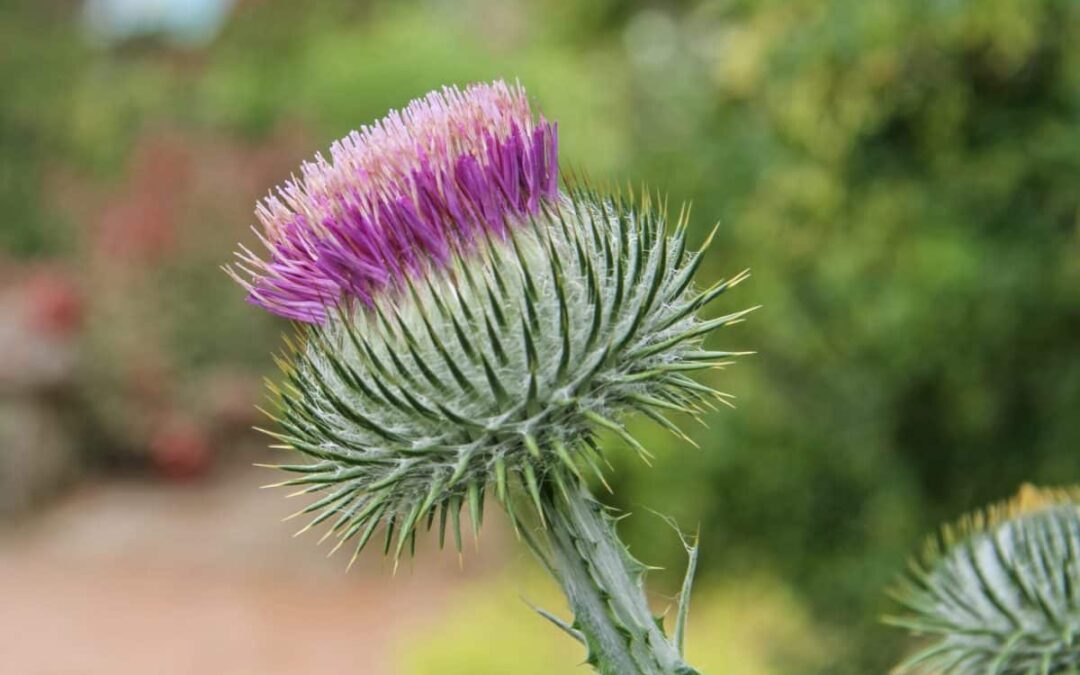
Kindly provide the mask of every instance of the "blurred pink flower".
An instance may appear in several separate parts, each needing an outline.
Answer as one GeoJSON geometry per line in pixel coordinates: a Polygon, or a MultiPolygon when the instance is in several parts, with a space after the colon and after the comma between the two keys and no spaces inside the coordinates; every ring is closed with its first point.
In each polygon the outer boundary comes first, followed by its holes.
{"type": "Polygon", "coordinates": [[[186,419],[175,417],[166,419],[152,432],[149,445],[153,463],[167,478],[178,480],[185,480],[201,476],[207,472],[212,462],[215,453],[208,434],[203,428],[186,419]]]}

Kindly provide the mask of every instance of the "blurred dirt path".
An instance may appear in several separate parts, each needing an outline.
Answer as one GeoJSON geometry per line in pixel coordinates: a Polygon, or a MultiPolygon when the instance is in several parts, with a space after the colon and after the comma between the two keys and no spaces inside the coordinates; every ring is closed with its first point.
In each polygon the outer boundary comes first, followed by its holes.
{"type": "Polygon", "coordinates": [[[118,482],[85,487],[44,514],[18,526],[0,526],[0,656],[3,672],[15,675],[217,675],[339,673],[393,675],[395,655],[406,643],[409,627],[438,619],[449,589],[469,583],[499,565],[497,535],[486,540],[482,556],[467,552],[466,572],[459,571],[456,554],[437,554],[433,541],[420,542],[416,564],[403,563],[396,577],[378,554],[364,556],[347,576],[343,550],[327,561],[328,544],[315,548],[316,535],[292,539],[289,535],[300,526],[279,521],[302,504],[284,500],[281,491],[257,490],[273,473],[241,467],[199,484],[179,485],[118,482]]]}

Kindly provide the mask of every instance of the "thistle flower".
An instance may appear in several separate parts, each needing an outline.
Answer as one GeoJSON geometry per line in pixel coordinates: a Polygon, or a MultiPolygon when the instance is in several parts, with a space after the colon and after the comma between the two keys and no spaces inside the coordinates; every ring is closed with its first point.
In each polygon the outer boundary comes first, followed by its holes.
{"type": "Polygon", "coordinates": [[[557,134],[555,124],[533,120],[523,88],[498,82],[491,85],[475,85],[462,92],[452,87],[435,92],[331,145],[329,162],[320,155],[301,166],[301,178],[290,181],[259,204],[255,212],[263,227],[262,239],[271,254],[267,261],[244,249],[237,267],[251,278],[235,277],[247,288],[249,301],[287,318],[319,323],[326,321],[326,308],[348,295],[370,306],[381,291],[400,285],[405,276],[421,273],[431,265],[445,265],[453,253],[460,254],[485,234],[503,235],[512,222],[539,213],[541,201],[557,195],[557,134]]]}
{"type": "Polygon", "coordinates": [[[888,622],[919,634],[935,636],[931,644],[899,666],[897,672],[1019,675],[1075,672],[1080,669],[1080,489],[1039,489],[1025,484],[1015,498],[970,515],[929,540],[921,558],[911,562],[909,573],[897,584],[892,595],[910,612],[907,616],[886,618],[888,622]]]}
{"type": "Polygon", "coordinates": [[[266,261],[245,250],[232,274],[248,289],[250,302],[304,323],[280,363],[285,384],[271,385],[280,431],[267,432],[310,461],[278,467],[298,476],[283,483],[322,495],[296,514],[315,514],[304,530],[328,521],[326,535],[352,545],[354,561],[382,523],[386,553],[413,552],[417,529],[438,519],[440,546],[449,530],[461,550],[461,510],[466,508],[475,534],[479,531],[485,496],[493,490],[519,533],[563,582],[583,628],[563,627],[589,644],[601,672],[690,672],[656,626],[641,592],[641,568],[618,543],[610,519],[584,488],[583,471],[601,472],[600,432],[618,435],[647,461],[650,453],[622,426],[623,415],[638,410],[685,439],[669,412],[695,413],[731,398],[687,376],[691,371],[725,366],[737,352],[705,350],[701,341],[714,329],[739,322],[749,309],[702,321],[697,312],[748,275],[744,272],[700,292],[691,282],[703,256],[686,251],[688,209],[669,225],[664,204],[645,193],[607,195],[578,180],[558,190],[556,125],[534,118],[522,88],[498,83],[435,92],[332,146],[330,162],[318,158],[257,209],[269,255],[266,261]],[[522,526],[520,502],[531,505],[536,520],[553,528],[547,547],[522,526]],[[594,568],[605,549],[619,570],[594,568]],[[582,557],[576,546],[591,539],[593,554],[582,557]]]}

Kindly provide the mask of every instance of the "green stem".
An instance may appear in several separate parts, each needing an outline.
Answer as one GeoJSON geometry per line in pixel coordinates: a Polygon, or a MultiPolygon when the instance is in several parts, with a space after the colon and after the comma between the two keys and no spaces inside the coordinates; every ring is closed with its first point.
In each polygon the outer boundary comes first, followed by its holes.
{"type": "Polygon", "coordinates": [[[582,634],[589,650],[589,662],[601,675],[691,675],[698,672],[686,664],[675,645],[664,636],[661,622],[651,614],[643,587],[644,566],[632,557],[616,534],[614,519],[584,486],[574,481],[564,481],[565,491],[548,484],[540,497],[546,522],[547,558],[552,572],[562,587],[575,616],[573,627],[582,634]]]}

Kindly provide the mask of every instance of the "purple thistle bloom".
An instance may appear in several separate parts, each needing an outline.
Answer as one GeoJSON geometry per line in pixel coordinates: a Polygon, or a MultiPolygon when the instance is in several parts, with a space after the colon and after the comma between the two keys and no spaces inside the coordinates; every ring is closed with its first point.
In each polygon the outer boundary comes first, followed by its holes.
{"type": "Polygon", "coordinates": [[[324,323],[328,307],[348,297],[370,305],[381,292],[399,285],[405,276],[447,263],[453,252],[463,252],[484,233],[502,237],[508,228],[539,212],[542,202],[558,195],[557,127],[542,116],[534,120],[523,87],[498,81],[433,92],[332,144],[329,162],[320,155],[302,165],[300,178],[291,180],[259,203],[255,211],[264,231],[258,235],[270,253],[267,261],[243,248],[237,268],[249,278],[230,272],[248,291],[248,301],[284,317],[312,323],[324,323]]]}

